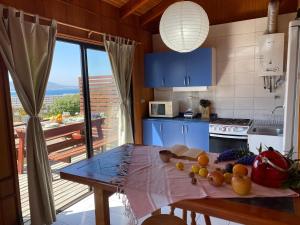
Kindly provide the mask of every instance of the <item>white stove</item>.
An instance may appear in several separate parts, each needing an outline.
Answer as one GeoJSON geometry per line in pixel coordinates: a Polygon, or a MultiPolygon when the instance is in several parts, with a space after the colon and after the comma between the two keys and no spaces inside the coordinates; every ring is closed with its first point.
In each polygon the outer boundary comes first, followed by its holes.
{"type": "Polygon", "coordinates": [[[212,120],[209,124],[209,146],[210,152],[220,153],[229,149],[234,149],[247,148],[248,144],[248,137],[247,133],[251,125],[252,121],[248,119],[237,119],[217,118],[219,119],[212,120]]]}
{"type": "Polygon", "coordinates": [[[247,133],[250,127],[252,121],[249,119],[236,119],[218,118],[218,119],[211,121],[209,125],[209,130],[210,136],[225,136],[223,137],[229,136],[231,136],[227,138],[242,139],[247,139],[247,133]]]}

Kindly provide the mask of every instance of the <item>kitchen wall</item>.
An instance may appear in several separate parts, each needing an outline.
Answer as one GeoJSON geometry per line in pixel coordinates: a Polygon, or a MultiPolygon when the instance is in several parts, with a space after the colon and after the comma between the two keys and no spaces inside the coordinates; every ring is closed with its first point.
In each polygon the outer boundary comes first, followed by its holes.
{"type": "MultiPolygon", "coordinates": [[[[154,93],[156,100],[178,100],[181,104],[181,111],[184,111],[187,107],[192,107],[198,111],[200,99],[208,99],[212,102],[213,112],[217,113],[219,117],[236,118],[247,118],[259,120],[268,120],[283,121],[283,109],[278,109],[273,115],[272,112],[275,106],[283,105],[284,101],[284,80],[282,85],[272,93],[264,89],[263,78],[258,76],[257,69],[258,60],[256,59],[257,49],[256,44],[258,37],[262,35],[266,29],[267,17],[211,26],[208,37],[202,47],[212,47],[216,48],[217,60],[216,64],[217,78],[217,84],[206,91],[202,92],[174,92],[170,89],[155,89],[154,93]]],[[[284,64],[286,64],[286,56],[288,36],[288,23],[295,18],[295,13],[279,15],[278,32],[285,32],[285,55],[284,64]]],[[[153,51],[156,52],[169,50],[161,40],[159,34],[153,36],[153,51]]]]}

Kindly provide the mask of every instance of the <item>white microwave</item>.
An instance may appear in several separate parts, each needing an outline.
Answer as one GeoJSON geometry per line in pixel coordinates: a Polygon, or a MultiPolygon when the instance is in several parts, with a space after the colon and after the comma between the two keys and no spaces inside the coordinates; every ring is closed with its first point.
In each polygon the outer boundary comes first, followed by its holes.
{"type": "Polygon", "coordinates": [[[179,112],[179,107],[178,102],[172,101],[150,101],[149,104],[149,116],[152,117],[174,117],[178,116],[179,112]]]}

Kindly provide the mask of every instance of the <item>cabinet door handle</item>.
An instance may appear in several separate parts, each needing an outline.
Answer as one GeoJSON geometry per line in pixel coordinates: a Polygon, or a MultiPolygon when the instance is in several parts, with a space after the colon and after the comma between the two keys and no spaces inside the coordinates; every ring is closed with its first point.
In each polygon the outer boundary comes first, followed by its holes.
{"type": "Polygon", "coordinates": [[[185,129],[187,135],[188,131],[188,125],[186,125],[186,131],[185,129]]]}
{"type": "Polygon", "coordinates": [[[163,87],[165,84],[165,82],[163,77],[161,82],[162,84],[163,87]]]}
{"type": "Polygon", "coordinates": [[[186,85],[186,77],[184,77],[184,85],[186,85]]]}
{"type": "Polygon", "coordinates": [[[184,125],[182,125],[182,134],[184,134],[184,125]]]}
{"type": "Polygon", "coordinates": [[[160,124],[160,132],[162,132],[163,126],[162,128],[162,124],[160,124]]]}
{"type": "Polygon", "coordinates": [[[188,85],[190,85],[190,77],[189,75],[187,81],[188,85]]]}

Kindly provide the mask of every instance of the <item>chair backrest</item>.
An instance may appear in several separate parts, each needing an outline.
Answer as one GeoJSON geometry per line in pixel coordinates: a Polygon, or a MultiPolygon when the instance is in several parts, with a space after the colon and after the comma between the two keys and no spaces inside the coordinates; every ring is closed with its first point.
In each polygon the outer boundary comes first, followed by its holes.
{"type": "Polygon", "coordinates": [[[163,214],[159,214],[161,215],[155,215],[148,218],[141,224],[143,225],[187,225],[183,220],[178,217],[171,215],[163,214]]]}

